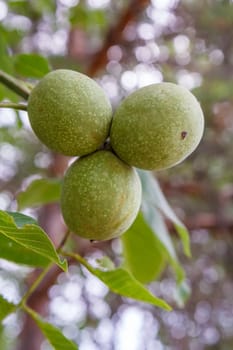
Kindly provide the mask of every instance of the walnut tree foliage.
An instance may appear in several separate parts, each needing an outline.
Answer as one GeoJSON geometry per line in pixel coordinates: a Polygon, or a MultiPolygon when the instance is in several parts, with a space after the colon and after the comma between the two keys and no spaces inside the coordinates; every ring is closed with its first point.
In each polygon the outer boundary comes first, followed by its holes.
{"type": "MultiPolygon", "coordinates": [[[[69,337],[56,319],[50,318],[33,298],[37,290],[43,291],[43,282],[47,283],[44,293],[57,284],[51,276],[51,271],[70,273],[73,278],[88,278],[94,276],[109,289],[106,301],[116,309],[120,304],[119,297],[131,303],[138,301],[147,308],[178,309],[190,296],[190,270],[185,271],[191,255],[188,228],[198,230],[206,227],[212,230],[232,229],[232,205],[230,201],[232,190],[232,85],[231,77],[233,48],[231,35],[233,26],[233,5],[231,1],[171,1],[164,5],[158,1],[150,1],[142,7],[143,1],[132,1],[140,10],[135,17],[131,1],[107,1],[105,6],[95,6],[95,1],[2,1],[2,18],[0,17],[0,101],[1,107],[25,106],[33,85],[50,71],[59,68],[73,69],[93,76],[107,92],[115,108],[126,95],[145,84],[164,80],[182,84],[191,89],[202,105],[207,122],[204,140],[196,153],[176,168],[157,173],[139,171],[142,187],[142,207],[137,219],[126,233],[118,240],[103,244],[84,242],[73,235],[68,235],[60,216],[59,202],[62,178],[69,159],[50,152],[35,138],[30,129],[26,113],[16,109],[0,109],[0,204],[0,241],[1,275],[7,280],[12,274],[5,263],[10,262],[23,271],[17,276],[19,296],[13,299],[1,285],[0,295],[0,318],[3,323],[1,330],[0,344],[2,350],[14,348],[5,335],[4,326],[10,315],[17,315],[18,319],[26,319],[25,324],[29,325],[33,322],[54,349],[78,349],[83,331],[95,322],[93,318],[75,322],[80,334],[76,337],[69,337]],[[157,295],[154,286],[168,273],[174,284],[175,296],[157,295]],[[126,12],[133,17],[128,23],[124,16],[126,12]],[[120,18],[126,22],[119,26],[120,18]]],[[[28,331],[22,326],[22,342],[14,340],[19,350],[25,340],[23,334],[28,331]]]]}

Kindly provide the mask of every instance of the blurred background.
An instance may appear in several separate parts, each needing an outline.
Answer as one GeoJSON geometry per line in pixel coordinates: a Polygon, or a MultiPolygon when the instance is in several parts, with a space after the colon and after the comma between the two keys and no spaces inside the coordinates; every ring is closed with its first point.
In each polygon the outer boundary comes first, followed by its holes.
{"type": "MultiPolygon", "coordinates": [[[[125,96],[138,88],[163,81],[171,81],[185,86],[197,96],[204,111],[206,123],[204,138],[195,153],[179,166],[155,174],[171,206],[190,231],[193,258],[188,260],[179,254],[186,272],[191,294],[185,306],[181,308],[174,301],[174,277],[169,268],[160,276],[159,280],[150,284],[150,289],[173,305],[174,310],[169,313],[125,299],[108,292],[107,287],[77,265],[71,266],[68,276],[55,270],[29,302],[43,314],[48,304],[48,319],[63,330],[65,335],[78,343],[81,350],[233,350],[233,136],[233,0],[68,0],[11,0],[0,0],[0,69],[11,74],[14,68],[9,56],[32,52],[47,56],[52,68],[67,68],[80,71],[94,78],[104,88],[115,108],[125,96]]],[[[69,159],[49,152],[37,140],[31,132],[26,113],[0,110],[0,210],[16,210],[15,197],[33,178],[47,176],[62,176],[69,159]]],[[[50,350],[50,346],[37,334],[31,321],[23,314],[8,316],[0,330],[0,350],[50,350]]],[[[17,302],[30,282],[29,268],[21,268],[0,259],[0,290],[8,299],[17,302]]],[[[57,204],[25,212],[38,218],[41,224],[56,243],[61,239],[64,229],[57,204]]],[[[107,254],[117,261],[121,255],[121,246],[118,240],[95,246],[78,239],[77,248],[81,254],[95,258],[107,254]]],[[[12,93],[0,84],[0,101],[3,97],[16,98],[12,93]]],[[[26,70],[18,66],[18,72],[26,70]]],[[[177,250],[181,249],[177,240],[177,250]]]]}

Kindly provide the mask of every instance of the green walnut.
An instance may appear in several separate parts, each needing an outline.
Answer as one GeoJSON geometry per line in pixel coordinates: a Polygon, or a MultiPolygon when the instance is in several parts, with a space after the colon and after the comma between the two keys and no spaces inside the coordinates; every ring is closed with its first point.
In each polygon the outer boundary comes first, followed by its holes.
{"type": "Polygon", "coordinates": [[[78,159],[69,167],[65,175],[63,185],[61,199],[61,208],[64,219],[69,229],[84,238],[92,240],[106,240],[111,239],[120,235],[130,227],[137,215],[141,202],[141,183],[136,170],[123,162],[110,151],[105,150],[101,150],[78,159]]]}
{"type": "Polygon", "coordinates": [[[33,130],[39,139],[50,149],[62,154],[70,156],[80,156],[91,153],[99,148],[108,136],[112,117],[112,109],[109,101],[101,87],[96,82],[85,75],[71,70],[61,69],[50,72],[42,79],[31,92],[28,103],[28,113],[31,125],[33,130]]]}
{"type": "Polygon", "coordinates": [[[202,110],[199,103],[192,93],[184,87],[171,83],[162,83],[158,84],[153,84],[142,88],[129,95],[120,105],[117,109],[114,115],[110,134],[111,144],[116,154],[124,161],[130,165],[147,170],[156,170],[168,168],[174,166],[182,161],[195,150],[202,137],[204,128],[204,119],[202,110]]]}

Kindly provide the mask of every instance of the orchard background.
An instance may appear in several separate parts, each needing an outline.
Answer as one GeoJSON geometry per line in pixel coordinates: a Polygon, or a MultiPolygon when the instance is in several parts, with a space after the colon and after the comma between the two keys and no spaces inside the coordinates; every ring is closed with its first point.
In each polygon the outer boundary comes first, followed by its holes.
{"type": "Polygon", "coordinates": [[[54,349],[115,350],[231,350],[233,346],[233,284],[232,280],[233,244],[233,184],[232,162],[233,154],[233,85],[232,81],[233,53],[232,35],[233,27],[233,2],[229,0],[208,1],[144,0],[119,1],[109,0],[68,0],[8,1],[0,0],[0,106],[25,103],[33,84],[52,69],[64,68],[77,70],[95,79],[104,88],[114,107],[132,91],[152,83],[167,81],[178,83],[190,89],[199,100],[204,111],[206,124],[204,138],[194,154],[178,166],[153,174],[139,172],[143,183],[143,208],[135,223],[124,238],[102,243],[92,243],[72,235],[64,242],[66,229],[61,217],[59,205],[60,182],[70,158],[49,152],[37,139],[31,131],[26,112],[5,108],[0,110],[0,315],[2,321],[0,331],[0,350],[43,350],[54,349]],[[126,278],[131,284],[125,296],[115,275],[115,266],[122,266],[130,271],[126,278]],[[62,246],[68,253],[69,273],[65,272],[64,256],[58,256],[52,245],[58,249],[62,246]],[[130,278],[132,273],[142,278],[147,274],[151,282],[144,287],[130,278]],[[174,309],[169,312],[153,305],[164,306],[162,298],[174,309]],[[110,282],[103,284],[100,280],[106,271],[110,273],[110,282]],[[19,239],[20,227],[24,227],[26,243],[19,239]],[[127,297],[133,290],[142,302],[127,297]],[[114,284],[118,285],[114,293],[110,291],[114,284]],[[38,241],[34,244],[32,230],[38,241]],[[157,297],[149,297],[148,290],[157,297]],[[192,258],[188,257],[191,246],[192,258]],[[48,261],[52,262],[47,272],[48,261]],[[47,234],[41,231],[37,222],[47,234]],[[42,244],[47,248],[42,252],[42,244]]]}

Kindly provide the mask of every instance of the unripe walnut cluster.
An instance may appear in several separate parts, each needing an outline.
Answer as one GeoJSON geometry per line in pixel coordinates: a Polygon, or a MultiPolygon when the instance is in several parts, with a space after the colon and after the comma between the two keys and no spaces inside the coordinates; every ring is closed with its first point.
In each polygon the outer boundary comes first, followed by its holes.
{"type": "Polygon", "coordinates": [[[204,117],[199,104],[195,97],[185,88],[171,83],[153,84],[138,90],[127,97],[118,107],[113,116],[110,102],[101,88],[95,81],[80,73],[70,70],[60,69],[47,74],[36,86],[31,93],[28,104],[28,113],[32,128],[39,139],[50,149],[65,155],[80,157],[68,168],[64,178],[61,201],[61,208],[64,219],[69,229],[82,237],[93,240],[105,240],[117,237],[126,231],[134,221],[140,208],[141,200],[141,185],[139,177],[134,167],[149,170],[158,170],[174,166],[182,161],[195,150],[201,139],[204,128],[204,117]],[[105,149],[104,145],[110,135],[110,148],[105,149]]]}

